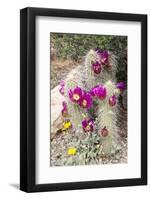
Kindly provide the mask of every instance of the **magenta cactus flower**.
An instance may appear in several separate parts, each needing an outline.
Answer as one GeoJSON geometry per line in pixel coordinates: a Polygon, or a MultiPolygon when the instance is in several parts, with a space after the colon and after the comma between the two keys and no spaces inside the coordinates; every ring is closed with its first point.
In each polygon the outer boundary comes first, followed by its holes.
{"type": "Polygon", "coordinates": [[[84,131],[87,132],[92,132],[94,128],[94,123],[93,119],[89,118],[91,119],[84,119],[82,122],[82,126],[84,131]]]}
{"type": "Polygon", "coordinates": [[[105,51],[102,50],[97,48],[96,50],[95,48],[96,53],[99,55],[101,63],[104,65],[107,65],[109,62],[109,52],[105,50],[105,51]]]}
{"type": "Polygon", "coordinates": [[[77,86],[78,87],[73,88],[75,89],[70,89],[68,93],[70,100],[75,103],[80,103],[80,102],[82,98],[82,89],[81,88],[77,86]]]}
{"type": "Polygon", "coordinates": [[[101,55],[103,51],[104,50],[102,50],[98,48],[96,48],[95,51],[98,55],[100,58],[101,56],[101,55]]]}
{"type": "Polygon", "coordinates": [[[94,72],[94,73],[99,74],[101,72],[102,68],[101,62],[100,64],[97,60],[96,62],[92,64],[92,68],[94,72]]]}
{"type": "Polygon", "coordinates": [[[82,97],[81,102],[80,100],[80,105],[81,107],[89,109],[92,105],[92,99],[90,94],[84,91],[82,97]]]}
{"type": "Polygon", "coordinates": [[[60,87],[59,91],[63,96],[64,94],[65,90],[64,92],[65,88],[64,90],[65,84],[66,83],[62,80],[60,83],[60,87]]]}
{"type": "Polygon", "coordinates": [[[117,99],[118,98],[114,95],[110,97],[109,100],[109,105],[112,106],[116,105],[117,99]]]}
{"type": "Polygon", "coordinates": [[[96,96],[99,85],[98,85],[94,87],[90,90],[90,92],[91,96],[95,97],[96,96]]]}
{"type": "Polygon", "coordinates": [[[109,61],[109,52],[105,50],[104,51],[100,49],[96,48],[98,49],[95,49],[95,50],[98,55],[99,56],[101,65],[104,65],[110,69],[112,68],[112,66],[110,62],[109,61]]]}
{"type": "Polygon", "coordinates": [[[116,88],[117,88],[121,91],[125,90],[126,87],[124,82],[120,82],[116,84],[116,88]]]}
{"type": "Polygon", "coordinates": [[[100,100],[104,100],[106,96],[106,88],[104,86],[100,85],[99,86],[95,86],[95,87],[91,89],[90,94],[95,97],[99,98],[100,100]]]}
{"type": "Polygon", "coordinates": [[[101,63],[105,65],[108,65],[109,61],[109,55],[108,51],[102,51],[100,54],[101,63]]]}
{"type": "Polygon", "coordinates": [[[104,100],[106,96],[106,88],[103,86],[99,86],[97,92],[97,96],[100,100],[104,100]]]}
{"type": "Polygon", "coordinates": [[[68,115],[67,104],[64,100],[62,103],[63,108],[61,112],[63,117],[66,117],[68,115]]]}

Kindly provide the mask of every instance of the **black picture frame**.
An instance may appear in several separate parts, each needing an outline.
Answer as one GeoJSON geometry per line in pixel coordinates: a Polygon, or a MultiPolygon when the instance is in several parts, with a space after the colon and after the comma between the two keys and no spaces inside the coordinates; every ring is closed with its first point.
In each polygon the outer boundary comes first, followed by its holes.
{"type": "Polygon", "coordinates": [[[20,10],[20,190],[27,192],[39,192],[50,191],[65,190],[84,189],[97,188],[114,187],[143,185],[147,185],[147,15],[139,14],[112,13],[110,12],[100,12],[77,10],[50,9],[46,8],[35,8],[29,7],[20,10]],[[35,52],[35,20],[37,16],[49,16],[60,17],[77,18],[92,19],[115,20],[120,21],[141,22],[141,156],[141,178],[124,179],[112,180],[106,180],[64,183],[36,184],[35,180],[36,178],[36,169],[35,156],[36,152],[35,147],[36,146],[35,139],[36,135],[35,122],[36,124],[35,116],[36,110],[35,106],[36,98],[35,90],[36,86],[35,81],[36,77],[35,72],[36,72],[35,57],[36,57],[35,52]]]}

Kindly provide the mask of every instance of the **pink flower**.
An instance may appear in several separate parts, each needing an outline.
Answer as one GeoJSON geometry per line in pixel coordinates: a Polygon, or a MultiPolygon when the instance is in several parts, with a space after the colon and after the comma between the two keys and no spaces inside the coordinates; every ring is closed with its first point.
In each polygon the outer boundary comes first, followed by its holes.
{"type": "Polygon", "coordinates": [[[107,66],[105,67],[111,68],[112,66],[110,62],[109,61],[109,52],[105,50],[104,51],[100,49],[96,48],[98,49],[95,49],[96,52],[100,58],[100,60],[101,64],[107,66]]]}
{"type": "Polygon", "coordinates": [[[94,72],[94,73],[99,74],[101,72],[102,68],[101,63],[100,64],[97,60],[96,62],[92,64],[92,68],[94,72]]]}
{"type": "Polygon", "coordinates": [[[104,100],[106,96],[106,88],[104,86],[100,85],[99,86],[95,86],[95,87],[91,89],[90,94],[95,97],[99,98],[100,100],[104,100]]]}
{"type": "Polygon", "coordinates": [[[125,90],[126,87],[124,82],[120,82],[116,84],[116,88],[117,88],[121,91],[125,90]]]}
{"type": "Polygon", "coordinates": [[[82,94],[82,97],[80,101],[80,105],[81,107],[89,109],[92,105],[92,99],[90,94],[84,91],[82,94]]]}
{"type": "Polygon", "coordinates": [[[109,105],[112,106],[116,105],[117,99],[118,98],[114,95],[110,97],[109,100],[109,105]]]}
{"type": "Polygon", "coordinates": [[[101,59],[101,63],[105,65],[108,65],[109,61],[109,55],[108,51],[102,51],[100,55],[101,59]]]}
{"type": "Polygon", "coordinates": [[[82,98],[82,89],[81,88],[77,86],[78,87],[73,88],[75,89],[70,89],[68,93],[70,100],[75,103],[80,103],[80,102],[82,98]]]}
{"type": "Polygon", "coordinates": [[[84,131],[87,132],[92,132],[94,128],[94,123],[93,119],[84,119],[82,122],[82,126],[84,131]]]}
{"type": "Polygon", "coordinates": [[[92,96],[94,97],[97,96],[97,92],[99,85],[96,86],[90,90],[91,97],[92,96]]]}

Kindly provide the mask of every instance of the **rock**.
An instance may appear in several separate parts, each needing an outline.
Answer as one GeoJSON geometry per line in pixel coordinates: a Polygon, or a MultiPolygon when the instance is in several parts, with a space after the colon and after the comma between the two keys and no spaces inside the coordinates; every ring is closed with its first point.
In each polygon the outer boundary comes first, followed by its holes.
{"type": "MultiPolygon", "coordinates": [[[[62,128],[63,118],[61,114],[61,111],[63,107],[62,106],[62,102],[65,101],[66,101],[64,96],[60,94],[59,89],[60,89],[60,85],[57,86],[51,90],[51,138],[53,138],[55,134],[58,130],[62,128]]],[[[76,80],[77,82],[79,75],[79,68],[81,68],[81,66],[77,66],[76,68],[70,71],[70,74],[69,72],[65,80],[65,82],[66,82],[70,80],[74,80],[74,81],[76,80]]]]}
{"type": "Polygon", "coordinates": [[[63,121],[61,114],[62,106],[62,102],[65,100],[64,96],[60,94],[59,90],[60,86],[59,85],[57,86],[53,89],[51,91],[51,139],[57,131],[58,130],[60,129],[63,121]]]}

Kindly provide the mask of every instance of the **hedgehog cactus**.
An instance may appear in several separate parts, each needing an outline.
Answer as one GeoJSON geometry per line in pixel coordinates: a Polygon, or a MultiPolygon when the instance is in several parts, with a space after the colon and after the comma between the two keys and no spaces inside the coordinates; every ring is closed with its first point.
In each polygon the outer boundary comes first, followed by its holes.
{"type": "Polygon", "coordinates": [[[71,120],[72,125],[76,133],[77,131],[77,134],[79,130],[82,130],[82,120],[88,116],[87,111],[86,109],[81,106],[82,100],[81,102],[82,93],[82,89],[81,89],[83,85],[82,82],[81,76],[78,75],[80,74],[77,74],[78,69],[76,72],[75,70],[71,76],[70,73],[66,80],[64,88],[64,95],[66,99],[67,106],[70,120],[71,120]],[[77,81],[78,79],[78,83],[77,81]],[[76,101],[77,99],[77,103],[76,101]]]}
{"type": "Polygon", "coordinates": [[[101,138],[103,149],[104,154],[110,154],[112,149],[112,142],[116,139],[117,135],[117,119],[118,97],[120,91],[124,89],[124,85],[121,83],[116,84],[116,68],[117,64],[116,57],[107,51],[97,50],[90,50],[86,56],[84,66],[79,66],[76,71],[72,75],[67,77],[66,82],[64,86],[63,95],[65,96],[68,110],[71,122],[75,130],[83,130],[84,133],[91,132],[95,134],[99,134],[101,138]],[[95,113],[95,118],[91,114],[90,109],[92,108],[95,113]],[[94,130],[94,120],[96,125],[94,130]]]}
{"type": "Polygon", "coordinates": [[[98,49],[94,50],[91,50],[87,53],[85,61],[85,70],[86,70],[85,74],[87,78],[87,84],[88,89],[90,89],[98,84],[107,82],[109,80],[116,82],[116,77],[117,61],[115,56],[109,52],[107,51],[102,51],[98,49]]]}
{"type": "Polygon", "coordinates": [[[116,138],[117,132],[116,121],[117,107],[119,91],[114,83],[116,80],[115,74],[116,72],[116,66],[117,64],[115,56],[111,55],[109,52],[105,51],[101,51],[98,49],[94,50],[90,50],[86,56],[85,67],[87,70],[87,85],[89,89],[93,87],[93,92],[97,89],[96,85],[101,84],[103,83],[107,93],[104,99],[100,99],[100,96],[97,101],[98,105],[97,118],[97,123],[98,125],[97,130],[100,135],[102,138],[103,151],[106,154],[110,153],[112,148],[112,140],[116,138]]]}
{"type": "MultiPolygon", "coordinates": [[[[92,68],[96,66],[93,66],[97,64],[98,63],[99,65],[99,57],[97,53],[93,50],[90,50],[86,56],[85,63],[85,75],[87,79],[86,84],[85,84],[87,88],[87,89],[91,90],[90,89],[96,85],[97,85],[97,81],[99,74],[97,73],[95,74],[92,68]]],[[[101,73],[101,70],[100,71],[101,73]]]]}
{"type": "Polygon", "coordinates": [[[117,116],[117,103],[118,105],[117,90],[115,85],[112,81],[108,81],[107,83],[106,81],[105,87],[107,91],[107,95],[105,100],[103,102],[99,102],[98,111],[98,129],[100,136],[101,134],[102,140],[103,150],[105,154],[109,154],[111,152],[112,148],[112,144],[113,140],[115,140],[117,136],[117,127],[116,123],[117,119],[116,114],[117,116]],[[108,134],[104,134],[103,131],[108,132],[108,134]]]}

